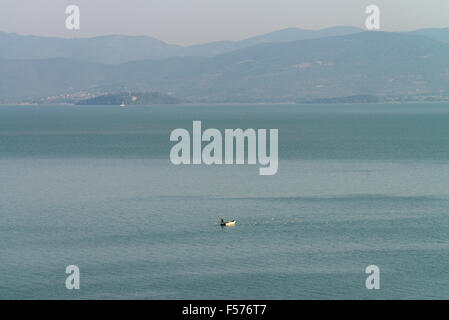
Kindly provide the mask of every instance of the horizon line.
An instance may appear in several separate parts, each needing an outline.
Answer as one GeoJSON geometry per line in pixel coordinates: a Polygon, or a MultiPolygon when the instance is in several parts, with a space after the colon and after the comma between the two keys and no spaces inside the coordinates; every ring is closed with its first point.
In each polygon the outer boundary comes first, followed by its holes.
{"type": "MultiPolygon", "coordinates": [[[[13,32],[0,30],[0,34],[12,34],[25,37],[32,37],[52,39],[74,40],[79,39],[92,39],[106,37],[141,37],[153,39],[167,44],[186,48],[191,46],[202,45],[221,42],[235,42],[244,41],[253,38],[266,35],[277,32],[293,29],[297,30],[317,32],[330,29],[341,28],[349,28],[358,29],[362,32],[370,30],[356,26],[346,25],[337,25],[316,29],[310,29],[298,27],[289,27],[278,29],[264,33],[256,34],[256,35],[235,40],[227,39],[202,42],[185,45],[168,42],[147,34],[103,34],[87,36],[73,36],[69,37],[61,36],[41,35],[33,34],[27,34],[11,31],[13,32]]],[[[449,29],[449,25],[445,27],[430,27],[406,30],[376,30],[379,32],[404,33],[422,30],[442,30],[449,29]]]]}

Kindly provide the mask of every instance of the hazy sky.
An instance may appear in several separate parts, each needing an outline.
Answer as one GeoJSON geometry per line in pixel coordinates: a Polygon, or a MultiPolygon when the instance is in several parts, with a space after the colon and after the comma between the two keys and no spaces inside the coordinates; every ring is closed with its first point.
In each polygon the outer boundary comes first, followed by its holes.
{"type": "Polygon", "coordinates": [[[309,29],[318,29],[331,26],[342,25],[364,27],[366,5],[377,4],[381,11],[381,30],[394,31],[433,27],[449,27],[449,0],[261,0],[0,0],[0,31],[39,35],[69,37],[83,37],[110,34],[149,35],[170,43],[185,45],[220,40],[237,40],[288,27],[297,27],[309,29]],[[70,4],[79,5],[81,13],[81,31],[69,31],[65,29],[65,7],[70,4]]]}

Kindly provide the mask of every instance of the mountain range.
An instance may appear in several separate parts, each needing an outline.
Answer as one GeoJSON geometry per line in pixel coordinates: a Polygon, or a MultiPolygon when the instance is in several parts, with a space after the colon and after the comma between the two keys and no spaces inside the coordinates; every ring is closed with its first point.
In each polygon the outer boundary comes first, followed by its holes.
{"type": "Polygon", "coordinates": [[[164,92],[188,102],[288,102],[327,99],[334,102],[336,97],[370,96],[385,100],[443,100],[449,98],[449,29],[427,29],[401,33],[363,31],[353,27],[338,27],[315,31],[296,29],[287,29],[240,41],[224,41],[186,47],[175,46],[147,37],[106,36],[87,39],[66,39],[33,37],[10,34],[0,34],[0,102],[32,102],[74,102],[100,94],[131,91],[138,92],[164,92]]]}
{"type": "Polygon", "coordinates": [[[57,38],[19,35],[14,33],[0,33],[0,58],[9,59],[31,59],[64,58],[97,63],[116,64],[145,59],[161,59],[176,56],[213,56],[248,47],[259,43],[272,42],[284,42],[343,35],[360,32],[363,30],[353,27],[335,27],[319,30],[307,30],[296,28],[289,28],[238,41],[220,41],[203,44],[199,44],[186,47],[170,44],[148,36],[133,36],[113,35],[88,38],[57,38]]]}

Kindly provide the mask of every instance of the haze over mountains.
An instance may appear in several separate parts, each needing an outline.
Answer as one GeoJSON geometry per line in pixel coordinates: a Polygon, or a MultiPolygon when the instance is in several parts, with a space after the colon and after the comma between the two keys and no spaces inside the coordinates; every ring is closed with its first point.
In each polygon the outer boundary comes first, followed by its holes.
{"type": "Polygon", "coordinates": [[[72,39],[28,36],[0,32],[0,58],[13,59],[30,59],[65,58],[98,63],[116,64],[145,59],[159,59],[177,56],[212,56],[251,46],[259,43],[270,42],[284,42],[351,34],[363,31],[353,27],[335,27],[316,31],[293,28],[285,29],[239,41],[220,41],[186,47],[166,43],[148,36],[128,36],[114,35],[89,38],[76,38],[72,39]]]}
{"type": "Polygon", "coordinates": [[[443,100],[449,98],[449,29],[427,29],[404,33],[367,32],[351,27],[337,27],[316,31],[293,29],[287,29],[240,41],[224,41],[186,47],[171,45],[149,37],[110,36],[85,39],[66,39],[31,37],[0,33],[0,100],[5,103],[30,101],[74,103],[84,98],[106,93],[128,91],[169,93],[187,102],[288,102],[362,95],[371,95],[383,100],[443,100]]]}

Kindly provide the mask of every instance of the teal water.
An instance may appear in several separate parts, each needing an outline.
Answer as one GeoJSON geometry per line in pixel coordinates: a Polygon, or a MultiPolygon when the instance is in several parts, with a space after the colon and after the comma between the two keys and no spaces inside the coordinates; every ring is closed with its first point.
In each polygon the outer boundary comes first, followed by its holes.
{"type": "Polygon", "coordinates": [[[434,104],[306,105],[232,105],[120,107],[38,107],[0,106],[0,299],[379,299],[449,299],[449,103],[434,104]],[[191,130],[192,120],[201,120],[204,128],[279,128],[279,172],[273,176],[258,176],[258,166],[174,166],[169,162],[170,132],[179,127],[191,130]],[[71,264],[79,265],[81,273],[81,290],[65,289],[65,267],[71,264]],[[381,273],[381,290],[365,289],[365,267],[372,264],[379,266],[381,273]],[[220,217],[238,219],[236,228],[221,229],[217,224],[220,217]]]}

